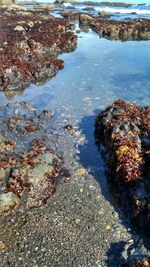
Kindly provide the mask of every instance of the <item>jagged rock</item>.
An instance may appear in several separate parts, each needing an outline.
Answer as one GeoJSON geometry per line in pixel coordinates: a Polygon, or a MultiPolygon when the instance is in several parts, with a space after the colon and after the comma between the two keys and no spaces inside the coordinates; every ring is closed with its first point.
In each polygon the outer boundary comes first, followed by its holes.
{"type": "Polygon", "coordinates": [[[128,212],[133,224],[138,231],[144,235],[150,236],[150,200],[150,193],[149,189],[150,185],[149,177],[150,173],[150,155],[149,148],[145,139],[150,141],[150,108],[141,108],[133,104],[127,103],[122,100],[118,100],[97,116],[96,123],[96,128],[95,132],[98,144],[99,146],[104,145],[106,149],[105,149],[103,154],[106,160],[109,170],[108,174],[110,183],[115,185],[120,202],[128,212]]]}

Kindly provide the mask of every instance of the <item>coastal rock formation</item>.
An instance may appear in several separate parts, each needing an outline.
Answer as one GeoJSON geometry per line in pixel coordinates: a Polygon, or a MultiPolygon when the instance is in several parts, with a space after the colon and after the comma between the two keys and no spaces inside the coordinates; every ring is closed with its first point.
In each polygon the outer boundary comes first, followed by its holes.
{"type": "Polygon", "coordinates": [[[129,4],[121,2],[112,2],[114,1],[110,2],[105,1],[107,2],[100,2],[86,1],[82,2],[74,1],[70,0],[72,1],[66,1],[64,2],[69,2],[73,5],[81,5],[96,6],[110,6],[123,7],[127,8],[131,6],[133,5],[131,4],[129,4]]]}
{"type": "Polygon", "coordinates": [[[76,11],[68,10],[64,10],[59,13],[66,19],[69,20],[79,20],[79,25],[81,29],[87,27],[85,28],[90,28],[94,31],[101,37],[114,40],[120,40],[124,41],[131,40],[149,40],[150,38],[150,20],[146,19],[138,19],[126,20],[122,21],[109,19],[111,15],[108,13],[103,11],[99,12],[98,16],[94,16],[89,13],[83,13],[76,11]]]}
{"type": "Polygon", "coordinates": [[[38,207],[46,203],[49,198],[56,192],[56,182],[60,177],[68,178],[68,173],[63,166],[63,160],[57,151],[54,138],[49,134],[48,127],[50,124],[52,114],[47,110],[40,112],[32,107],[31,105],[25,102],[16,103],[15,106],[9,105],[1,107],[1,112],[3,115],[0,121],[1,128],[0,137],[0,193],[0,215],[6,215],[20,206],[23,208],[38,207]]]}
{"type": "Polygon", "coordinates": [[[15,3],[15,1],[13,0],[0,0],[0,6],[3,5],[10,5],[15,3]]]}
{"type": "Polygon", "coordinates": [[[116,188],[118,197],[123,206],[129,213],[132,221],[136,228],[140,230],[140,233],[150,238],[150,189],[150,179],[149,181],[150,173],[150,107],[141,108],[133,104],[127,103],[122,100],[118,100],[97,116],[95,133],[98,144],[101,148],[105,147],[103,154],[106,160],[110,173],[108,170],[109,180],[116,188]]]}
{"type": "Polygon", "coordinates": [[[94,31],[99,34],[100,37],[109,38],[107,39],[122,40],[124,41],[129,40],[149,40],[150,38],[150,20],[146,19],[137,19],[125,21],[118,21],[106,19],[99,18],[89,15],[85,14],[81,14],[79,18],[80,25],[83,26],[87,26],[91,28],[94,31]]]}
{"type": "Polygon", "coordinates": [[[76,48],[77,40],[76,36],[70,31],[72,26],[68,22],[63,19],[51,17],[48,11],[29,11],[18,9],[9,11],[7,8],[1,8],[0,13],[1,36],[0,41],[0,90],[12,90],[23,89],[28,83],[41,81],[47,78],[50,78],[56,74],[58,70],[64,68],[64,62],[56,58],[61,52],[70,52],[76,48]]]}

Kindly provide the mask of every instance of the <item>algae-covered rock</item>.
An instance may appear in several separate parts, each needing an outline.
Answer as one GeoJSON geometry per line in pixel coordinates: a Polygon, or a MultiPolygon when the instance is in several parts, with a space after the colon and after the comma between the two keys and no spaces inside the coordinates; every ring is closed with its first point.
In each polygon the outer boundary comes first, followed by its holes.
{"type": "Polygon", "coordinates": [[[21,202],[19,197],[15,194],[12,192],[8,192],[6,193],[0,194],[0,215],[2,215],[9,212],[10,211],[16,208],[20,205],[20,201],[21,202]]]}
{"type": "Polygon", "coordinates": [[[63,52],[73,51],[76,47],[77,42],[77,38],[71,30],[71,26],[68,21],[61,18],[57,18],[50,16],[48,9],[53,9],[54,5],[47,4],[46,6],[42,6],[37,10],[16,9],[9,10],[11,8],[1,7],[0,12],[1,41],[0,46],[1,53],[0,54],[0,90],[7,91],[16,91],[24,89],[29,84],[32,82],[39,83],[49,78],[52,78],[58,71],[64,67],[64,63],[63,60],[57,59],[58,55],[63,52]]]}
{"type": "Polygon", "coordinates": [[[67,178],[69,174],[68,173],[64,166],[63,158],[61,157],[61,153],[58,153],[55,140],[50,132],[51,124],[52,112],[47,110],[38,111],[29,104],[23,101],[20,103],[12,104],[1,107],[1,112],[3,115],[0,120],[1,131],[0,136],[0,215],[7,214],[14,210],[20,205],[22,209],[28,209],[32,207],[38,207],[46,203],[49,198],[56,192],[56,182],[61,178],[67,178]],[[5,120],[1,119],[5,116],[5,120]],[[9,139],[5,137],[9,135],[9,139]],[[3,135],[4,131],[6,136],[3,135]],[[11,140],[17,140],[15,142],[11,140]]]}
{"type": "Polygon", "coordinates": [[[150,163],[149,150],[150,130],[150,109],[139,107],[131,103],[127,103],[122,100],[117,100],[97,116],[95,133],[96,135],[97,143],[100,147],[105,148],[103,155],[107,163],[109,169],[108,176],[110,183],[117,188],[117,195],[119,195],[122,202],[123,207],[129,212],[129,216],[132,220],[132,222],[137,229],[146,236],[150,236],[150,194],[149,187],[150,189],[150,168],[149,170],[150,163]]]}

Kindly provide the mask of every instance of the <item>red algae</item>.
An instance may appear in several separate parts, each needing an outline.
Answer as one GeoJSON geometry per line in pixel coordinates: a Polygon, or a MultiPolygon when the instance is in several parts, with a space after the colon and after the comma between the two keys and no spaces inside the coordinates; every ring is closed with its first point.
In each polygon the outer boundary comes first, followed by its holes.
{"type": "Polygon", "coordinates": [[[60,53],[73,51],[76,47],[76,36],[71,31],[71,25],[63,19],[55,18],[49,15],[48,11],[31,11],[2,8],[1,6],[0,19],[0,35],[1,33],[0,42],[0,90],[15,90],[24,88],[27,84],[50,78],[56,74],[58,70],[64,68],[64,61],[57,59],[57,57],[60,53]]]}
{"type": "Polygon", "coordinates": [[[0,159],[0,216],[7,215],[8,214],[20,206],[22,210],[34,207],[38,207],[46,203],[49,198],[56,192],[56,182],[62,178],[66,182],[69,175],[69,171],[65,168],[63,159],[60,152],[58,152],[58,145],[56,148],[56,142],[52,135],[49,132],[50,128],[48,127],[52,113],[49,111],[39,111],[35,109],[29,104],[23,101],[20,103],[13,104],[13,108],[9,104],[3,107],[2,111],[5,115],[5,120],[2,125],[2,131],[0,135],[0,141],[1,145],[0,150],[1,154],[0,159]],[[5,136],[9,135],[9,139],[5,136]],[[13,140],[17,140],[17,142],[11,141],[13,140]],[[17,111],[17,118],[16,115],[16,109],[17,111]]]}
{"type": "Polygon", "coordinates": [[[149,150],[146,143],[145,138],[149,140],[150,136],[150,110],[148,107],[142,108],[119,99],[97,116],[95,133],[98,145],[103,144],[106,148],[105,158],[110,171],[111,182],[115,184],[117,187],[124,206],[129,206],[124,203],[129,203],[130,210],[129,212],[133,222],[138,229],[139,227],[141,231],[148,236],[150,235],[149,223],[150,225],[149,194],[149,178],[150,172],[149,167],[150,163],[149,150]]]}

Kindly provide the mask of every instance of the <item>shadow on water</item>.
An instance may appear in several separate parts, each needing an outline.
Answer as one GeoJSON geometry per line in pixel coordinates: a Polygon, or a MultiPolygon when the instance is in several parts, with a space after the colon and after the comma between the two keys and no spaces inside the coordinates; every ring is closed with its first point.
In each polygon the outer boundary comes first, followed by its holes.
{"type": "Polygon", "coordinates": [[[110,248],[107,252],[107,260],[106,262],[108,267],[120,267],[122,263],[122,256],[121,256],[124,249],[126,243],[123,241],[121,241],[117,243],[112,243],[110,248]]]}
{"type": "Polygon", "coordinates": [[[84,135],[85,135],[86,140],[86,144],[79,146],[80,154],[79,153],[79,158],[81,165],[85,167],[88,171],[100,184],[102,192],[105,198],[110,201],[110,195],[108,191],[107,178],[106,180],[105,171],[105,164],[101,156],[95,143],[94,130],[95,125],[95,121],[97,114],[101,111],[97,109],[93,110],[94,115],[90,116],[84,116],[79,125],[79,127],[84,135]]]}

